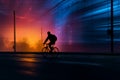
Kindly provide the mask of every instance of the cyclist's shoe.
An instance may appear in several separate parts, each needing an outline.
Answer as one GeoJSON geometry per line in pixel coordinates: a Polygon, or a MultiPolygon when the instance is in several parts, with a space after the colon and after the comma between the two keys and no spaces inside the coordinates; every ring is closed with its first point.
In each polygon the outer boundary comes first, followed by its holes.
{"type": "Polygon", "coordinates": [[[53,47],[52,47],[49,52],[52,53],[54,49],[53,47]]]}

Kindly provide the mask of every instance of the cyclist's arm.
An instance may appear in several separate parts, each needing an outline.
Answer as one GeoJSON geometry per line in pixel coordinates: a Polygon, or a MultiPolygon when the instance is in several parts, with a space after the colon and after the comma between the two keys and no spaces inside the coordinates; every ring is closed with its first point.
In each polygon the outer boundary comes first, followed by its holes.
{"type": "Polygon", "coordinates": [[[45,44],[47,42],[49,38],[47,37],[43,44],[45,44]]]}

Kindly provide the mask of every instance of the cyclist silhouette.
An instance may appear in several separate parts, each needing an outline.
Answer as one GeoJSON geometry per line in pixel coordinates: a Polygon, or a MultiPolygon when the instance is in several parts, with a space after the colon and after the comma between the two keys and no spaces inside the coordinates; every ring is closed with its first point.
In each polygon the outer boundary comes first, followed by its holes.
{"type": "Polygon", "coordinates": [[[57,40],[57,38],[53,33],[52,35],[50,31],[47,32],[48,35],[43,44],[44,44],[49,40],[51,42],[48,43],[50,50],[51,53],[53,50],[52,45],[54,45],[57,40]]]}

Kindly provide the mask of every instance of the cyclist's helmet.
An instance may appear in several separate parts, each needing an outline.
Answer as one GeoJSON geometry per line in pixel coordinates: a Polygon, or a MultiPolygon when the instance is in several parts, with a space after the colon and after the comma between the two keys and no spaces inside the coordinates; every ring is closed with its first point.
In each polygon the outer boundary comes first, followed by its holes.
{"type": "Polygon", "coordinates": [[[50,34],[50,31],[48,31],[47,34],[50,34]]]}

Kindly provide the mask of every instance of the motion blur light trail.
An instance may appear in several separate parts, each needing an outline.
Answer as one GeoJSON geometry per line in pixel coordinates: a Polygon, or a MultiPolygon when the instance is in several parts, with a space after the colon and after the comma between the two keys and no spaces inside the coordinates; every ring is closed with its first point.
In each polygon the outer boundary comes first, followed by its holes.
{"type": "MultiPolygon", "coordinates": [[[[58,36],[57,47],[59,47],[62,52],[91,52],[110,52],[110,36],[107,35],[107,31],[110,27],[110,20],[111,16],[110,9],[110,0],[0,0],[0,29],[1,27],[0,36],[0,43],[4,45],[0,46],[0,51],[13,51],[12,47],[13,43],[13,15],[12,13],[14,9],[16,12],[16,25],[17,45],[17,51],[35,51],[39,52],[42,47],[43,39],[44,41],[47,35],[45,32],[50,31],[58,36]],[[5,44],[8,43],[10,44],[5,44]]],[[[119,50],[120,38],[120,27],[119,29],[120,23],[119,19],[120,15],[120,0],[114,0],[114,26],[114,30],[115,52],[120,52],[119,50]]]]}

